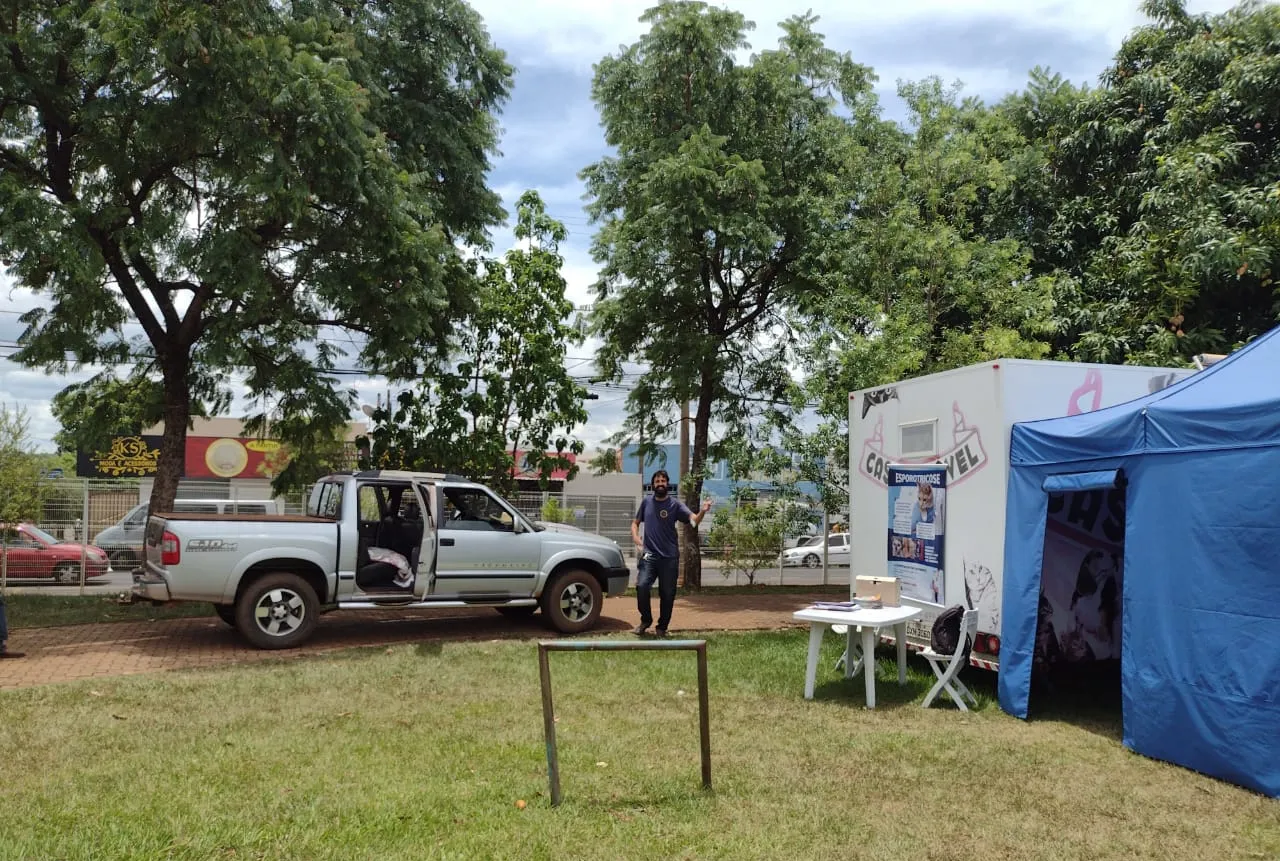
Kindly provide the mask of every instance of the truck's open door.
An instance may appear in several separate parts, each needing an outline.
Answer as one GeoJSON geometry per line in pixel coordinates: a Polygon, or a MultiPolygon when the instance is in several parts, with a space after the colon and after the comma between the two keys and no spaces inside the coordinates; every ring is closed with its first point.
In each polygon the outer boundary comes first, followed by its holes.
{"type": "Polygon", "coordinates": [[[420,599],[433,593],[436,576],[437,556],[437,543],[439,508],[436,489],[433,485],[419,483],[414,485],[414,490],[417,495],[423,516],[423,533],[414,585],[414,596],[420,599]]]}

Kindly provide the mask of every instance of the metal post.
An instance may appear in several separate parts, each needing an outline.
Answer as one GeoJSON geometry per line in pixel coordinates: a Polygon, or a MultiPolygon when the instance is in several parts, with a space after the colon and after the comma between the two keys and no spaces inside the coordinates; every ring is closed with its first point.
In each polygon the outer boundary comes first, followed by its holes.
{"type": "Polygon", "coordinates": [[[543,706],[544,732],[552,806],[558,806],[562,798],[559,773],[549,661],[549,651],[695,651],[697,655],[700,747],[702,779],[703,789],[712,789],[711,772],[708,675],[705,640],[667,640],[645,641],[601,640],[597,641],[539,641],[538,646],[539,671],[543,706]]]}
{"type": "Polygon", "coordinates": [[[81,543],[81,557],[79,587],[79,595],[84,596],[87,560],[87,551],[89,534],[89,481],[86,477],[82,483],[82,521],[84,534],[80,537],[81,543]]]}
{"type": "Polygon", "coordinates": [[[700,737],[700,744],[703,788],[709,791],[712,787],[711,774],[709,712],[709,697],[706,641],[699,641],[697,647],[697,660],[699,695],[700,737]]]}
{"type": "Polygon", "coordinates": [[[828,541],[827,537],[829,529],[829,514],[824,505],[822,525],[823,561],[823,585],[827,586],[829,582],[829,558],[828,541]]]}
{"type": "Polygon", "coordinates": [[[544,720],[544,733],[552,806],[558,806],[561,801],[561,791],[558,766],[558,754],[556,744],[555,721],[551,687],[548,651],[540,642],[538,655],[544,720]]]}
{"type": "Polygon", "coordinates": [[[602,513],[601,509],[602,505],[601,500],[601,495],[597,494],[596,499],[596,511],[595,532],[602,535],[602,513]]]}

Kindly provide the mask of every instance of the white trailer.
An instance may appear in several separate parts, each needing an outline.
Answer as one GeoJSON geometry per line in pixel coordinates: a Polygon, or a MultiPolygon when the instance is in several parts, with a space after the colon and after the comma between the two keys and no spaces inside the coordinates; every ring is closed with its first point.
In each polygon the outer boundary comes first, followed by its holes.
{"type": "Polygon", "coordinates": [[[958,604],[979,609],[979,634],[970,659],[975,666],[998,670],[1009,443],[1013,423],[1078,414],[1125,402],[1159,390],[1191,374],[1195,370],[1000,359],[850,394],[850,476],[851,598],[856,575],[884,576],[888,571],[888,507],[887,472],[889,464],[946,464],[942,590],[939,596],[903,594],[903,601],[924,608],[923,617],[908,625],[908,644],[917,647],[927,645],[934,617],[945,607],[958,604]]]}

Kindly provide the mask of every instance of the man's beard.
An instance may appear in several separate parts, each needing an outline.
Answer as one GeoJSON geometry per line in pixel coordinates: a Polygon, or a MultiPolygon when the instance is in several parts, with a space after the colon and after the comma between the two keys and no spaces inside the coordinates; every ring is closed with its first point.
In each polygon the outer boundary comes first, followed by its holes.
{"type": "Polygon", "coordinates": [[[658,500],[665,499],[668,495],[668,489],[664,487],[662,488],[656,488],[654,491],[654,495],[658,500]]]}

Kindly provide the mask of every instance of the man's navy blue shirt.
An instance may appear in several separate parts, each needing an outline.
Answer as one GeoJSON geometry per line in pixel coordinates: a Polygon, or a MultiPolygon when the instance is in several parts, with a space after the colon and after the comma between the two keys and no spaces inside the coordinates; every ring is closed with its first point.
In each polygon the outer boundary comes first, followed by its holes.
{"type": "Polygon", "coordinates": [[[664,500],[660,501],[651,496],[643,498],[635,519],[644,525],[643,549],[660,558],[679,558],[678,538],[675,526],[676,521],[687,523],[691,522],[692,512],[687,506],[671,494],[664,500]]]}

